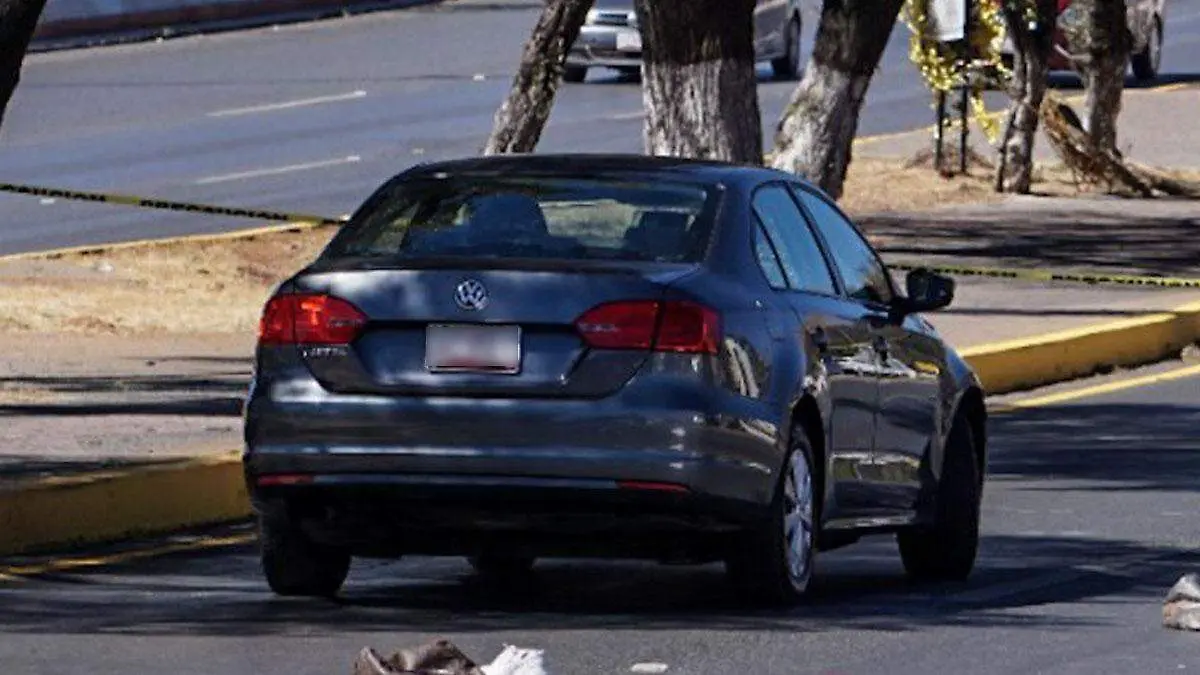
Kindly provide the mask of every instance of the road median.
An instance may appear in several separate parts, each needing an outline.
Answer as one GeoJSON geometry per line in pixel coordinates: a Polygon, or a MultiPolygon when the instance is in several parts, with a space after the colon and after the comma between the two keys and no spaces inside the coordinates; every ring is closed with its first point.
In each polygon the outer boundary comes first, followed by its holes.
{"type": "MultiPolygon", "coordinates": [[[[241,520],[251,516],[238,450],[216,455],[135,468],[15,481],[0,490],[0,556],[20,555],[164,533],[188,527],[241,520]]],[[[961,353],[979,373],[989,395],[1001,395],[1086,377],[1114,368],[1138,366],[1174,357],[1187,346],[1200,340],[1200,301],[1168,311],[1132,319],[1103,323],[1026,338],[965,348],[961,353]]]]}

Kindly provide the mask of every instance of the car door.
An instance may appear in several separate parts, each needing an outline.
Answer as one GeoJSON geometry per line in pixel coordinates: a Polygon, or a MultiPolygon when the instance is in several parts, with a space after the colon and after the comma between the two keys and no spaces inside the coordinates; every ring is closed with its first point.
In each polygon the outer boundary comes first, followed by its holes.
{"type": "Polygon", "coordinates": [[[812,341],[826,371],[832,408],[827,449],[827,467],[832,500],[827,500],[826,521],[864,516],[874,501],[869,499],[862,479],[863,467],[870,463],[878,394],[877,365],[870,341],[871,328],[864,307],[840,296],[837,284],[823,251],[786,184],[779,182],[761,185],[752,196],[752,208],[759,225],[756,243],[760,264],[769,268],[772,260],[776,260],[783,273],[776,275],[776,291],[796,314],[801,333],[793,336],[798,350],[806,351],[805,341],[812,341]]]}
{"type": "Polygon", "coordinates": [[[923,323],[919,317],[911,316],[898,324],[889,318],[889,307],[897,295],[891,277],[880,257],[849,219],[830,201],[813,190],[797,184],[795,191],[830,252],[847,297],[864,307],[879,366],[879,398],[870,465],[864,471],[864,477],[879,508],[897,516],[908,516],[915,507],[923,477],[928,475],[927,464],[940,415],[941,374],[945,367],[945,351],[940,341],[931,333],[922,329],[923,323]]]}

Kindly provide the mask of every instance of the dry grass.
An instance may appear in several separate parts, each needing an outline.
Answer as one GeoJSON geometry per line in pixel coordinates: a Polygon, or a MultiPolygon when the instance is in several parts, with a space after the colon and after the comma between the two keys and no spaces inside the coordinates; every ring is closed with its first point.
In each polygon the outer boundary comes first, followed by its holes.
{"type": "MultiPolygon", "coordinates": [[[[72,254],[59,258],[0,263],[0,332],[18,333],[125,334],[245,333],[255,330],[261,305],[275,285],[315,256],[333,234],[331,228],[260,235],[247,239],[153,245],[88,254],[72,254]]],[[[1002,198],[991,190],[990,171],[975,168],[968,177],[942,178],[928,168],[905,168],[903,161],[863,158],[852,163],[842,204],[850,214],[917,211],[958,204],[994,202],[1002,198]]],[[[1034,190],[1042,194],[1069,195],[1077,193],[1069,171],[1061,167],[1041,167],[1034,190]]],[[[568,224],[586,230],[585,222],[568,224]]]]}
{"type": "Polygon", "coordinates": [[[7,332],[58,332],[82,334],[227,333],[253,331],[256,325],[260,308],[273,286],[313,257],[334,233],[330,228],[316,230],[271,234],[244,240],[158,245],[110,251],[102,254],[74,254],[54,260],[27,261],[0,265],[0,330],[7,332]]]}

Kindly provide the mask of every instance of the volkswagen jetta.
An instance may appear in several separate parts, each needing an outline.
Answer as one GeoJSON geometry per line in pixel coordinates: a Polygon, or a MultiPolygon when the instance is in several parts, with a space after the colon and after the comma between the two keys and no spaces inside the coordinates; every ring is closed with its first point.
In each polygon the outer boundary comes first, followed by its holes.
{"type": "Polygon", "coordinates": [[[867,534],[896,534],[905,569],[919,578],[963,579],[974,567],[986,455],[986,419],[982,386],[969,367],[919,314],[947,306],[955,288],[951,280],[925,271],[910,272],[902,294],[868,240],[824,193],[793,175],[758,167],[645,156],[532,155],[465,159],[422,165],[402,172],[370,196],[315,259],[277,288],[264,307],[245,417],[244,471],[259,520],[264,576],[278,594],[330,596],[343,586],[353,557],[466,556],[482,575],[523,574],[542,556],[630,557],[681,563],[722,562],[748,595],[788,603],[806,595],[818,552],[844,546],[867,534]]]}

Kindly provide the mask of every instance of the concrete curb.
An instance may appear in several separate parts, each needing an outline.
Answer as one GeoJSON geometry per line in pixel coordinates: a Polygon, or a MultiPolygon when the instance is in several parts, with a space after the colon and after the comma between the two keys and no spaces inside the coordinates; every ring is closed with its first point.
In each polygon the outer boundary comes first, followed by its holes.
{"type": "Polygon", "coordinates": [[[26,481],[10,489],[0,489],[0,555],[35,553],[50,548],[62,548],[172,531],[191,526],[238,520],[249,515],[248,495],[245,489],[239,452],[222,455],[125,470],[98,472],[26,481]]]}
{"type": "MultiPolygon", "coordinates": [[[[142,468],[31,481],[0,491],[0,556],[23,554],[169,532],[187,527],[241,520],[251,515],[238,451],[224,455],[142,468]]],[[[1084,377],[1110,367],[1143,365],[1170,357],[1200,339],[1200,302],[1163,313],[1025,339],[965,349],[962,354],[978,372],[989,395],[999,395],[1084,377]]]]}
{"type": "Polygon", "coordinates": [[[968,348],[961,351],[962,356],[975,368],[989,395],[1002,395],[1094,375],[1115,367],[1129,367],[1149,364],[1179,354],[1181,350],[1200,339],[1200,303],[1192,303],[1169,311],[1132,319],[1100,324],[1023,339],[968,348]]]}

